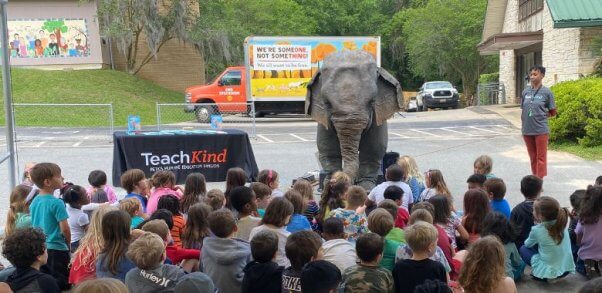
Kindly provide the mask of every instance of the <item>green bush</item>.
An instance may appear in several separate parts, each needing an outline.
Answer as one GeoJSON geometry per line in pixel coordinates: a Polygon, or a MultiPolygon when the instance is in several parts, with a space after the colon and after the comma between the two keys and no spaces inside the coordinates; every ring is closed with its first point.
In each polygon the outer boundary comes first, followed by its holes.
{"type": "Polygon", "coordinates": [[[496,82],[500,81],[499,80],[499,72],[494,72],[496,73],[482,74],[479,77],[479,83],[482,84],[496,82]]]}
{"type": "Polygon", "coordinates": [[[602,146],[602,78],[591,77],[573,81],[564,82],[554,85],[551,89],[554,94],[557,108],[558,116],[550,120],[551,141],[576,141],[581,145],[587,147],[598,146],[602,146]]]}

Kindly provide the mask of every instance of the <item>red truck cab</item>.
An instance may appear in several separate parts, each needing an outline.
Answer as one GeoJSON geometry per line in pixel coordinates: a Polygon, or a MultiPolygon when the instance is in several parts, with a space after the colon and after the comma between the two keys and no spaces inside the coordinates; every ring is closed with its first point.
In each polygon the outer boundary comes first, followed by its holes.
{"type": "Polygon", "coordinates": [[[185,91],[185,102],[192,105],[186,105],[185,112],[195,112],[196,119],[200,122],[210,122],[211,115],[223,113],[248,113],[251,107],[247,107],[246,81],[245,66],[238,66],[236,67],[229,67],[216,78],[212,83],[205,85],[201,85],[188,87],[185,91]]]}

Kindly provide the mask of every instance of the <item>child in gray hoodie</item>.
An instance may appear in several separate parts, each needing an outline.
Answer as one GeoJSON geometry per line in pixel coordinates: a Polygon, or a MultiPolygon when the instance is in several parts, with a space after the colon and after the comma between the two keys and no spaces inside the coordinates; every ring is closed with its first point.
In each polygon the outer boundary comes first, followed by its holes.
{"type": "Polygon", "coordinates": [[[231,212],[225,209],[220,209],[211,213],[208,217],[209,227],[215,237],[206,237],[203,241],[201,256],[201,270],[211,278],[220,292],[240,292],[242,282],[244,275],[244,268],[251,260],[251,251],[249,242],[239,239],[233,238],[237,230],[235,219],[231,212]]]}
{"type": "Polygon", "coordinates": [[[180,266],[165,264],[163,263],[166,257],[164,240],[158,235],[150,232],[146,232],[132,243],[129,246],[126,254],[129,259],[136,264],[137,267],[129,271],[126,275],[125,282],[130,292],[140,292],[144,293],[157,292],[174,292],[176,284],[185,274],[184,270],[180,266]]]}

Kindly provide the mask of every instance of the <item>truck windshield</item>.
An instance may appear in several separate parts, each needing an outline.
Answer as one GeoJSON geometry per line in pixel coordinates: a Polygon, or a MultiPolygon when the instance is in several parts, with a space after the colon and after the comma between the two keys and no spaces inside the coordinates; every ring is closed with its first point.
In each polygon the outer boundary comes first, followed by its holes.
{"type": "Polygon", "coordinates": [[[425,85],[425,89],[429,89],[446,88],[452,88],[452,87],[451,83],[447,82],[431,82],[433,83],[428,83],[425,85]]]}

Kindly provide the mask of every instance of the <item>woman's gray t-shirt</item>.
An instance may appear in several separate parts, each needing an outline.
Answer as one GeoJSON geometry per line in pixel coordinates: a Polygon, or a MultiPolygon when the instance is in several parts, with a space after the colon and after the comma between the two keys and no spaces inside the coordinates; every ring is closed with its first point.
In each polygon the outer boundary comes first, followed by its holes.
{"type": "Polygon", "coordinates": [[[522,111],[521,115],[522,127],[522,135],[534,135],[547,134],[549,133],[548,120],[548,112],[556,108],[553,94],[548,88],[543,86],[538,90],[529,86],[522,92],[521,99],[521,107],[522,111]]]}

